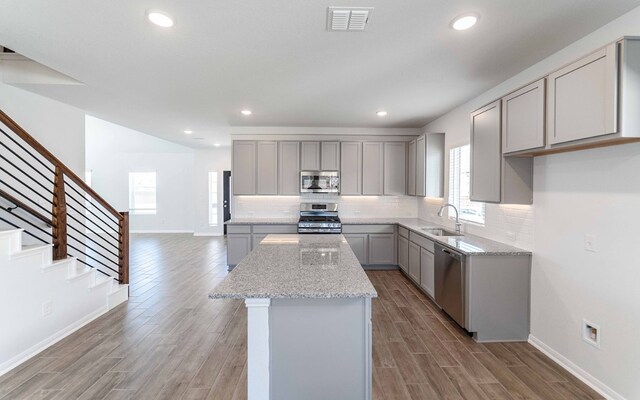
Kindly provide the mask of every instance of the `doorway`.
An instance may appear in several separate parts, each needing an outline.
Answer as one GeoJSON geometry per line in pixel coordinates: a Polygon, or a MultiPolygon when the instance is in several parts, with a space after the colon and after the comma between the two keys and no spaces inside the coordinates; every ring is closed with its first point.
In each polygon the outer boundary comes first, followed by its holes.
{"type": "Polygon", "coordinates": [[[223,171],[223,221],[224,225],[223,230],[225,236],[227,233],[227,227],[226,222],[231,219],[230,200],[230,189],[231,171],[223,171]]]}

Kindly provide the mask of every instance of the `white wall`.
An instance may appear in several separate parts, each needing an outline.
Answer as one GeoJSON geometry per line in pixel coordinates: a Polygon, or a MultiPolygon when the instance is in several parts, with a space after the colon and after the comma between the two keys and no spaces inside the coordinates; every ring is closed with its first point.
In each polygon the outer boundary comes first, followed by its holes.
{"type": "Polygon", "coordinates": [[[222,205],[223,183],[223,171],[231,169],[231,153],[229,148],[218,148],[220,149],[202,150],[195,151],[195,168],[194,173],[195,203],[193,227],[196,235],[223,235],[223,209],[222,205]],[[218,226],[209,226],[208,221],[208,199],[209,195],[208,186],[208,172],[218,172],[218,226]]]}
{"type": "MultiPolygon", "coordinates": [[[[557,357],[572,367],[591,375],[591,381],[612,398],[640,399],[640,348],[635,333],[640,329],[640,292],[637,287],[640,277],[640,265],[636,260],[636,250],[640,237],[637,230],[640,199],[640,144],[631,144],[599,149],[536,158],[534,169],[534,203],[533,207],[487,206],[487,222],[485,227],[471,227],[474,232],[490,237],[509,240],[510,232],[518,231],[515,243],[533,250],[532,295],[532,336],[557,357]],[[602,327],[601,349],[595,349],[581,339],[581,326],[583,317],[602,327]],[[585,252],[584,247],[584,234],[595,234],[597,253],[585,252]]],[[[425,130],[431,132],[445,132],[448,137],[445,145],[449,148],[469,142],[469,113],[474,110],[624,35],[640,35],[640,7],[607,25],[426,126],[425,130]]],[[[430,199],[420,202],[420,217],[431,218],[435,204],[430,199]]]]}
{"type": "Polygon", "coordinates": [[[129,209],[128,185],[128,172],[157,172],[157,213],[153,215],[130,215],[130,230],[135,231],[178,231],[193,232],[194,166],[194,150],[114,124],[93,117],[87,116],[86,123],[86,167],[92,174],[92,187],[118,210],[125,211],[129,209]]]}

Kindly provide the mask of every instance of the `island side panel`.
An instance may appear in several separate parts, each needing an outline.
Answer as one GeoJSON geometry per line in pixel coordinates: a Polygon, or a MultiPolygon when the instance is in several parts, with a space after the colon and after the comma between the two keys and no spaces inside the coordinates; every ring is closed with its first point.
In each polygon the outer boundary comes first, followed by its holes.
{"type": "Polygon", "coordinates": [[[369,400],[371,396],[371,304],[370,298],[332,298],[330,299],[272,299],[270,311],[271,366],[271,390],[272,398],[281,400],[298,399],[312,400],[341,399],[362,399],[369,400]]]}
{"type": "Polygon", "coordinates": [[[270,384],[270,361],[271,357],[270,350],[270,317],[269,313],[271,300],[262,298],[263,299],[246,299],[245,304],[247,308],[248,316],[247,324],[248,334],[247,340],[248,350],[248,360],[247,364],[248,372],[247,386],[249,400],[269,400],[271,391],[270,384]]]}

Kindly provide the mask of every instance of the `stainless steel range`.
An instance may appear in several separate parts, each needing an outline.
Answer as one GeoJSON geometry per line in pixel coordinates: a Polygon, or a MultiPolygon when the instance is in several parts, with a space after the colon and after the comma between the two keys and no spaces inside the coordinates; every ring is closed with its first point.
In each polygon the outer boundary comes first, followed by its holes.
{"type": "Polygon", "coordinates": [[[298,224],[298,233],[304,234],[305,233],[312,233],[341,234],[341,222],[338,216],[338,204],[334,203],[301,203],[300,208],[300,218],[298,224]]]}

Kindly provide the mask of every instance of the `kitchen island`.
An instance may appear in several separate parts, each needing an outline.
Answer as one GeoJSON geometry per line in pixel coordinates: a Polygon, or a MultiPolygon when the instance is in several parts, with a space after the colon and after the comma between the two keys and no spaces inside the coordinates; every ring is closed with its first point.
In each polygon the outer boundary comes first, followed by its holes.
{"type": "Polygon", "coordinates": [[[349,245],[342,235],[311,235],[282,234],[268,236],[209,294],[212,299],[229,298],[244,299],[248,310],[248,400],[277,399],[370,399],[372,374],[371,309],[371,298],[378,296],[376,292],[349,245]]]}

